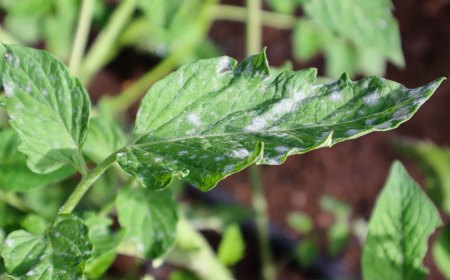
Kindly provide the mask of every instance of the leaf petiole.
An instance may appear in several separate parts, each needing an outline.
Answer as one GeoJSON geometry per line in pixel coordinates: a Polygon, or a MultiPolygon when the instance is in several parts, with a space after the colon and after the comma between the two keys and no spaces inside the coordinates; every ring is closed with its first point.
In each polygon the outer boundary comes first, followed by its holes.
{"type": "Polygon", "coordinates": [[[121,151],[125,149],[125,148],[112,154],[85,176],[83,178],[77,186],[64,204],[59,210],[59,214],[71,213],[83,196],[89,189],[92,184],[113,164],[115,163],[116,159],[116,154],[121,151]]]}

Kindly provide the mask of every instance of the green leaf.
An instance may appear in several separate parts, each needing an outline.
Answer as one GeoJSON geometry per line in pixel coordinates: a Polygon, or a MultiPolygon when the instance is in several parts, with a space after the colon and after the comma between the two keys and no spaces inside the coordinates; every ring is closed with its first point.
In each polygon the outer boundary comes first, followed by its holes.
{"type": "Polygon", "coordinates": [[[294,54],[301,60],[306,60],[310,59],[319,52],[323,44],[323,40],[325,40],[322,30],[316,26],[310,20],[302,19],[296,23],[293,33],[294,49],[294,54]]]}
{"type": "Polygon", "coordinates": [[[297,0],[267,0],[267,3],[271,9],[277,12],[281,13],[285,13],[289,14],[293,13],[297,4],[297,0]]]}
{"type": "Polygon", "coordinates": [[[404,62],[401,47],[398,25],[392,13],[392,4],[390,0],[373,1],[355,0],[316,0],[309,1],[303,6],[308,17],[321,26],[352,42],[357,47],[361,49],[371,49],[390,61],[399,66],[403,66],[404,62]]]}
{"type": "Polygon", "coordinates": [[[177,211],[177,207],[171,195],[170,191],[154,192],[148,189],[141,188],[137,189],[123,188],[119,193],[116,199],[116,204],[119,222],[122,228],[126,230],[125,238],[131,242],[130,247],[135,246],[129,249],[142,257],[157,258],[166,254],[170,248],[174,245],[178,218],[177,211]]]}
{"type": "Polygon", "coordinates": [[[119,124],[113,119],[103,114],[98,116],[90,119],[89,126],[89,130],[85,145],[84,145],[82,150],[85,155],[94,162],[98,164],[102,162],[106,158],[114,152],[119,149],[123,147],[126,143],[126,138],[119,124]]]}
{"type": "Polygon", "coordinates": [[[116,250],[123,238],[123,232],[119,232],[115,233],[111,231],[110,227],[112,223],[111,219],[97,215],[93,213],[88,213],[84,221],[89,228],[89,238],[93,245],[93,251],[92,258],[86,263],[86,272],[90,280],[91,279],[97,279],[101,277],[113,262],[117,254],[116,250]]]}
{"type": "Polygon", "coordinates": [[[313,228],[313,223],[310,217],[306,214],[299,212],[293,212],[288,215],[288,217],[287,221],[290,226],[298,232],[302,234],[307,234],[311,232],[313,228]]]}
{"type": "Polygon", "coordinates": [[[441,223],[440,217],[437,209],[407,172],[400,162],[395,162],[392,166],[389,176],[382,192],[378,199],[369,224],[367,237],[363,252],[362,266],[364,279],[369,280],[374,279],[386,279],[407,280],[424,279],[427,274],[427,269],[421,264],[427,250],[427,240],[429,236],[441,223]]]}
{"type": "Polygon", "coordinates": [[[449,267],[450,261],[450,224],[447,224],[439,237],[433,246],[433,258],[437,266],[444,276],[448,279],[450,279],[450,265],[449,267]]]}
{"type": "Polygon", "coordinates": [[[319,255],[319,249],[314,238],[306,238],[308,239],[301,240],[297,245],[295,254],[298,261],[301,265],[303,267],[309,267],[316,260],[318,255],[319,255]]]}
{"type": "Polygon", "coordinates": [[[218,249],[218,257],[220,262],[225,265],[229,266],[233,266],[238,262],[244,257],[245,245],[239,226],[235,224],[227,226],[223,234],[223,236],[218,249]]]}
{"type": "Polygon", "coordinates": [[[450,148],[439,147],[429,142],[419,141],[404,139],[405,140],[396,141],[396,146],[401,153],[408,157],[413,159],[417,163],[425,178],[426,191],[437,205],[440,208],[450,214],[450,148]]]}
{"type": "Polygon", "coordinates": [[[0,131],[0,189],[8,191],[24,192],[28,190],[61,181],[74,173],[74,169],[69,166],[61,168],[48,174],[42,175],[31,172],[27,166],[25,155],[19,152],[18,148],[20,141],[16,133],[13,129],[7,129],[3,131],[0,131]]]}
{"type": "Polygon", "coordinates": [[[86,261],[91,256],[92,246],[88,238],[88,230],[87,226],[83,224],[81,220],[74,216],[69,214],[59,215],[56,220],[46,231],[44,235],[34,235],[22,230],[15,231],[8,235],[2,253],[8,273],[15,278],[31,280],[36,279],[42,280],[71,279],[81,279],[86,261]]]}
{"type": "Polygon", "coordinates": [[[442,79],[437,80],[425,86],[410,90],[397,83],[373,76],[353,83],[345,74],[336,82],[324,85],[315,84],[316,69],[309,69],[297,72],[284,71],[271,82],[265,53],[248,58],[236,67],[236,61],[228,57],[209,59],[186,65],[155,84],[144,97],[138,112],[133,134],[135,142],[116,156],[121,167],[144,185],[152,189],[162,189],[176,176],[205,191],[211,189],[222,179],[245,168],[254,163],[275,165],[283,163],[289,155],[305,153],[314,149],[331,146],[336,143],[355,138],[373,131],[382,131],[395,128],[410,118],[438,87],[442,79]]]}
{"type": "Polygon", "coordinates": [[[37,173],[49,173],[69,163],[81,171],[82,162],[80,149],[86,137],[90,105],[89,98],[85,90],[78,80],[70,76],[66,67],[47,52],[19,46],[6,46],[7,50],[3,64],[4,69],[3,82],[7,98],[6,107],[10,120],[10,124],[17,132],[21,140],[19,150],[27,155],[27,163],[30,169],[37,173]]]}

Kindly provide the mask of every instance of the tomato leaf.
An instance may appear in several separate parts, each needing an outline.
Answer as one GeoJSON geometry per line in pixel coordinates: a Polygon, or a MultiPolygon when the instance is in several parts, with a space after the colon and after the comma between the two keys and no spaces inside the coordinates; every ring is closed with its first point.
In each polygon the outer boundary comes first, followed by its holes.
{"type": "Polygon", "coordinates": [[[65,66],[50,54],[46,52],[18,46],[6,46],[5,58],[3,62],[3,83],[7,97],[6,104],[6,109],[10,119],[10,124],[17,132],[21,140],[20,151],[27,155],[27,163],[30,169],[37,173],[48,173],[58,169],[63,166],[69,164],[80,170],[82,165],[80,149],[86,138],[90,104],[88,95],[83,87],[77,79],[70,76],[65,66]]]}
{"type": "Polygon", "coordinates": [[[395,162],[391,168],[390,174],[382,192],[378,199],[369,224],[367,237],[363,252],[362,266],[364,279],[369,280],[374,279],[388,279],[409,280],[424,279],[427,274],[427,270],[422,264],[428,245],[428,238],[441,223],[440,217],[437,209],[399,162],[395,162]]]}
{"type": "Polygon", "coordinates": [[[336,82],[329,84],[315,84],[316,69],[308,69],[296,72],[284,71],[271,81],[265,52],[248,58],[236,67],[236,61],[228,57],[209,59],[185,65],[154,85],[143,99],[139,109],[134,130],[134,143],[117,155],[118,162],[125,171],[135,176],[143,185],[153,189],[163,189],[174,176],[180,177],[204,191],[211,189],[222,179],[245,168],[254,163],[277,165],[283,163],[289,155],[304,153],[322,147],[329,147],[336,143],[355,138],[373,131],[382,131],[395,128],[410,118],[433,93],[443,79],[437,80],[423,87],[410,90],[397,83],[377,77],[372,77],[353,82],[345,74],[336,82]]]}

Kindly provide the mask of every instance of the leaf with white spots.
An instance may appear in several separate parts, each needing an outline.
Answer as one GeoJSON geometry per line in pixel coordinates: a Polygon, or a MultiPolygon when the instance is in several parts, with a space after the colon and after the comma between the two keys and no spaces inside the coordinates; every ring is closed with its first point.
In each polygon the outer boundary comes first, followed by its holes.
{"type": "Polygon", "coordinates": [[[135,189],[123,188],[120,191],[116,199],[116,205],[119,223],[125,230],[125,238],[129,245],[127,246],[128,254],[142,257],[157,258],[165,255],[175,242],[176,227],[178,220],[178,209],[169,190],[157,192],[142,188],[135,189]]]}
{"type": "Polygon", "coordinates": [[[152,189],[162,189],[176,176],[203,190],[210,190],[220,180],[253,164],[282,164],[289,155],[304,153],[321,147],[325,147],[372,132],[392,129],[409,119],[434,92],[442,80],[437,80],[425,86],[410,90],[399,84],[376,76],[353,82],[345,75],[332,84],[316,84],[316,70],[286,71],[271,79],[265,53],[247,58],[239,66],[233,58],[225,57],[209,59],[185,65],[154,85],[143,99],[137,115],[133,143],[117,155],[117,161],[126,172],[135,176],[144,185],[152,189]]]}
{"type": "Polygon", "coordinates": [[[88,229],[79,218],[69,214],[58,215],[56,220],[46,231],[43,235],[34,235],[23,230],[15,231],[8,235],[1,254],[4,260],[7,273],[15,279],[26,280],[77,280],[82,278],[85,263],[91,256],[92,246],[88,238],[88,229]]]}
{"type": "Polygon", "coordinates": [[[3,62],[3,81],[6,97],[6,108],[10,121],[11,126],[15,129],[22,141],[18,149],[27,156],[27,163],[30,169],[37,173],[49,173],[65,165],[72,165],[78,170],[82,169],[82,159],[80,149],[86,139],[90,103],[89,98],[84,88],[76,78],[71,77],[64,65],[47,52],[19,46],[6,46],[6,53],[3,62]]]}
{"type": "Polygon", "coordinates": [[[424,280],[429,271],[421,264],[427,251],[429,237],[441,223],[439,213],[436,207],[407,172],[400,162],[394,162],[382,192],[378,198],[369,223],[367,236],[363,250],[362,267],[364,279],[369,280],[387,279],[406,280],[424,280]]]}

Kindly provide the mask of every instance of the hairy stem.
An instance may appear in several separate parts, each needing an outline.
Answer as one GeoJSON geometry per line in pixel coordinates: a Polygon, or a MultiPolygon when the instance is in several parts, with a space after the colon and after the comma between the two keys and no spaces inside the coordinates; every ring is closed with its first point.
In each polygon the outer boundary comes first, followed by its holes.
{"type": "Polygon", "coordinates": [[[73,47],[69,63],[69,69],[71,73],[76,76],[80,73],[78,73],[82,58],[86,45],[89,33],[94,7],[94,0],[83,0],[80,13],[78,24],[73,47]]]}
{"type": "Polygon", "coordinates": [[[149,88],[151,86],[157,81],[175,69],[185,57],[192,53],[196,48],[204,39],[212,23],[213,16],[210,12],[212,7],[217,3],[217,0],[204,0],[202,10],[196,21],[196,27],[199,31],[194,33],[198,36],[193,36],[190,40],[177,48],[154,68],[148,72],[132,85],[116,96],[108,100],[108,102],[114,112],[118,113],[126,111],[131,106],[138,101],[149,88]]]}
{"type": "MultiPolygon", "coordinates": [[[[252,189],[252,204],[256,215],[255,220],[257,230],[260,252],[260,256],[262,271],[262,278],[265,280],[272,280],[276,279],[276,270],[274,265],[270,246],[269,227],[269,223],[267,207],[267,202],[265,197],[260,166],[252,165],[249,171],[250,181],[252,189]]],[[[262,30],[261,13],[262,5],[261,0],[247,0],[247,17],[246,40],[247,55],[255,54],[261,51],[262,45],[262,30]]]]}
{"type": "MultiPolygon", "coordinates": [[[[267,11],[260,11],[262,25],[269,27],[281,29],[292,29],[298,20],[295,16],[273,12],[267,11]]],[[[216,5],[212,10],[213,15],[216,20],[225,20],[243,22],[247,22],[247,8],[238,6],[230,5],[216,5]]]]}
{"type": "Polygon", "coordinates": [[[122,0],[117,8],[112,15],[105,27],[98,36],[84,59],[81,67],[82,71],[80,74],[80,79],[84,84],[88,84],[92,78],[111,58],[117,51],[117,40],[125,25],[129,22],[136,7],[136,0],[122,0]]]}
{"type": "Polygon", "coordinates": [[[116,153],[113,153],[95,168],[85,176],[84,175],[80,182],[69,197],[65,203],[59,210],[59,214],[66,213],[71,213],[76,206],[95,181],[115,162],[116,158],[116,153]]]}

